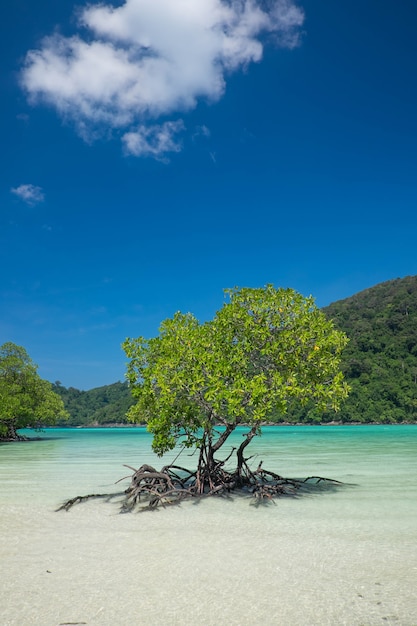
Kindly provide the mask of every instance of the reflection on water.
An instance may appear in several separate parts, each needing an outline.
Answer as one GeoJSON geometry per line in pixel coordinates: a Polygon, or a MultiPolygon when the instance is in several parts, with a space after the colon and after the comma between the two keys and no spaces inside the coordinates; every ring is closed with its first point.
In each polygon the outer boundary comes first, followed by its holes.
{"type": "MultiPolygon", "coordinates": [[[[122,464],[137,467],[144,462],[160,467],[177,454],[160,460],[151,452],[151,436],[143,429],[47,429],[39,441],[0,445],[0,485],[2,542],[0,546],[0,574],[2,581],[0,616],[1,625],[46,626],[69,622],[107,625],[207,625],[216,624],[331,625],[417,624],[417,428],[413,426],[344,426],[340,427],[269,427],[250,445],[255,468],[262,459],[264,467],[290,477],[320,475],[358,485],[354,488],[308,498],[279,500],[269,506],[254,508],[251,499],[224,500],[214,498],[148,513],[118,516],[118,502],[91,501],[75,507],[68,513],[53,511],[66,498],[99,491],[119,491],[125,484],[115,485],[115,481],[130,472],[122,464]]],[[[195,459],[184,451],[179,463],[192,468],[195,459]]],[[[235,434],[230,446],[240,442],[242,431],[235,434]]]]}

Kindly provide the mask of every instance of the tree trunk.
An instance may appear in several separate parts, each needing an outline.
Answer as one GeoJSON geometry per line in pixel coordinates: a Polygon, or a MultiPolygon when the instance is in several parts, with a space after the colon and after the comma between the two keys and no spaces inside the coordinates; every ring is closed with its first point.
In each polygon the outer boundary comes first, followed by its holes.
{"type": "Polygon", "coordinates": [[[207,465],[210,471],[214,470],[217,464],[214,458],[214,454],[222,447],[228,438],[235,429],[236,425],[232,424],[228,424],[223,432],[217,441],[213,445],[211,434],[207,433],[207,465]]]}
{"type": "Polygon", "coordinates": [[[213,436],[210,430],[205,431],[200,449],[196,477],[196,486],[198,494],[211,493],[219,486],[219,477],[222,472],[222,468],[227,460],[230,458],[231,454],[224,460],[215,459],[215,455],[224,444],[236,427],[236,424],[228,424],[218,439],[213,444],[213,436]]]}
{"type": "Polygon", "coordinates": [[[238,483],[242,486],[246,482],[243,475],[243,467],[246,463],[243,454],[245,449],[256,435],[258,430],[258,426],[253,426],[250,431],[246,434],[246,438],[239,447],[237,451],[237,469],[238,483]]]}

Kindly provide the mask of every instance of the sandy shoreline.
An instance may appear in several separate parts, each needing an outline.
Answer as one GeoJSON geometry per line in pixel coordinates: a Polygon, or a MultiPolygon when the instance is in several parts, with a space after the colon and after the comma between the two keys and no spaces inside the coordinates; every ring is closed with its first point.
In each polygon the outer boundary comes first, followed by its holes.
{"type": "Polygon", "coordinates": [[[116,503],[90,502],[77,506],[68,513],[56,513],[36,503],[33,511],[16,506],[3,510],[0,518],[3,536],[1,555],[2,582],[0,620],[3,626],[51,626],[71,622],[117,626],[134,624],[154,626],[172,625],[265,624],[290,624],[294,626],[347,624],[351,626],[385,624],[414,625],[417,618],[417,599],[409,595],[417,580],[414,542],[405,536],[400,550],[392,543],[389,523],[379,526],[377,538],[366,524],[348,511],[349,503],[339,499],[339,513],[335,518],[333,496],[302,501],[282,501],[275,507],[255,509],[246,501],[227,502],[214,499],[150,513],[118,515],[116,503]]]}

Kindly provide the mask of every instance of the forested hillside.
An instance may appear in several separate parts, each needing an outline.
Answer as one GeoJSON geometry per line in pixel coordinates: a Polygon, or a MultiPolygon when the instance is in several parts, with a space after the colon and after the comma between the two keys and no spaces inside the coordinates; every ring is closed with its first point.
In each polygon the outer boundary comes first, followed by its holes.
{"type": "Polygon", "coordinates": [[[390,422],[417,421],[417,276],[410,276],[405,278],[385,282],[359,293],[350,298],[334,303],[324,309],[325,313],[334,320],[336,326],[346,332],[350,341],[343,355],[343,369],[351,388],[350,397],[345,403],[338,417],[344,421],[390,422]]]}
{"type": "Polygon", "coordinates": [[[53,390],[60,395],[70,416],[62,425],[69,426],[89,425],[93,424],[102,425],[113,423],[127,423],[126,413],[128,409],[134,402],[129,388],[127,382],[124,383],[118,382],[113,384],[96,388],[86,391],[81,391],[72,387],[66,388],[59,383],[53,384],[53,390]]]}
{"type": "Polygon", "coordinates": [[[331,413],[320,416],[309,410],[294,409],[293,414],[301,421],[310,422],[339,420],[343,422],[417,422],[417,276],[412,276],[382,283],[359,293],[347,299],[338,301],[323,309],[327,316],[333,320],[336,326],[347,334],[350,340],[342,355],[342,368],[351,391],[338,414],[331,413]]]}

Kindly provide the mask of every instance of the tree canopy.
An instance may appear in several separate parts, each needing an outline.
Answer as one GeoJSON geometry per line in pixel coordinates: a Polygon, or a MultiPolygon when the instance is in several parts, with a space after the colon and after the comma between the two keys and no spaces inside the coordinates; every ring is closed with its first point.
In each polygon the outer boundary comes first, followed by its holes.
{"type": "Polygon", "coordinates": [[[51,383],[41,378],[37,372],[37,367],[32,361],[24,348],[8,342],[0,346],[0,439],[14,439],[18,438],[16,430],[23,428],[39,428],[44,425],[54,424],[58,418],[62,418],[66,416],[63,403],[59,396],[53,392],[51,383]]]}
{"type": "Polygon", "coordinates": [[[173,448],[180,439],[185,446],[200,448],[200,465],[204,465],[209,474],[216,463],[214,456],[238,425],[248,426],[247,434],[237,452],[237,472],[242,475],[244,464],[243,451],[254,436],[259,434],[262,423],[273,410],[285,413],[289,403],[295,399],[301,402],[312,400],[320,410],[337,409],[349,391],[339,369],[340,355],[348,340],[343,332],[336,330],[310,297],[306,298],[291,289],[277,289],[269,285],[259,289],[247,288],[226,290],[226,301],[211,321],[201,323],[191,314],[176,313],[173,317],[162,322],[159,335],[151,339],[140,338],[126,340],[123,346],[129,359],[127,377],[137,402],[127,413],[132,421],[147,422],[149,431],[154,434],[153,449],[160,455],[173,448]]]}

